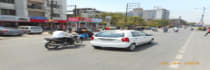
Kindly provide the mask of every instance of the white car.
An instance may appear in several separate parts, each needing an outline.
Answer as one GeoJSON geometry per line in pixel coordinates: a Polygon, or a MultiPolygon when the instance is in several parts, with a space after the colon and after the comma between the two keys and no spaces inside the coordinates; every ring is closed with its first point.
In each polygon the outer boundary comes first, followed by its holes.
{"type": "Polygon", "coordinates": [[[20,29],[25,31],[25,33],[32,34],[41,34],[43,31],[42,27],[38,26],[19,26],[20,29]]]}
{"type": "Polygon", "coordinates": [[[144,32],[133,30],[111,30],[109,31],[103,31],[96,34],[92,37],[90,38],[92,39],[90,43],[91,43],[91,44],[95,49],[108,47],[117,48],[126,48],[131,51],[135,50],[136,46],[148,43],[152,43],[154,39],[152,35],[146,34],[144,32]]]}

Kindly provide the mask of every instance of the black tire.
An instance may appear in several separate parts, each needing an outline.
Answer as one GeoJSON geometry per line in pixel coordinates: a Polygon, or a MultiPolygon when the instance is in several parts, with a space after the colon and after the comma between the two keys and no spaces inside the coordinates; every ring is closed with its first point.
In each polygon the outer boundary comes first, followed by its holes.
{"type": "Polygon", "coordinates": [[[42,34],[43,32],[39,33],[37,34],[42,34]]]}
{"type": "Polygon", "coordinates": [[[51,47],[49,42],[45,44],[45,48],[49,49],[47,50],[53,49],[57,49],[59,47],[57,46],[52,47],[54,48],[49,48],[51,47]]]}
{"type": "Polygon", "coordinates": [[[101,49],[101,47],[97,46],[93,46],[94,49],[101,49]]]}
{"type": "Polygon", "coordinates": [[[154,38],[152,38],[148,43],[148,44],[152,44],[154,40],[154,38]]]}
{"type": "Polygon", "coordinates": [[[134,51],[136,49],[136,45],[135,44],[131,44],[127,49],[129,51],[134,51]]]}

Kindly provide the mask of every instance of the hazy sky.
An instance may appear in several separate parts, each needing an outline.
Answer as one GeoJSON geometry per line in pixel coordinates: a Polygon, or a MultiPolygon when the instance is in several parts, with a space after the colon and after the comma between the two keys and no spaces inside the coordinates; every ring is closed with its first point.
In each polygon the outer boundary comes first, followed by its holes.
{"type": "MultiPolygon", "coordinates": [[[[140,7],[147,10],[148,9],[153,9],[154,7],[155,6],[159,6],[157,7],[168,9],[170,12],[170,18],[178,18],[178,16],[182,16],[182,18],[190,22],[199,22],[201,17],[202,9],[205,6],[207,8],[205,16],[204,22],[210,24],[210,0],[67,0],[67,5],[71,5],[74,4],[78,5],[79,8],[96,8],[98,10],[110,12],[125,12],[126,4],[127,3],[139,3],[140,7]]],[[[67,9],[72,9],[72,7],[67,9]]]]}

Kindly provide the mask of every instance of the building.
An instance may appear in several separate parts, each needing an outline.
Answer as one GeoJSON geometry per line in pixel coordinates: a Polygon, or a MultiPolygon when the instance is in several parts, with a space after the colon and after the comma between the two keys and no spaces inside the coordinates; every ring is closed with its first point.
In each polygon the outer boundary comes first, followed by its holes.
{"type": "Polygon", "coordinates": [[[168,10],[164,9],[154,9],[152,10],[144,10],[143,15],[143,17],[146,21],[151,20],[159,20],[163,19],[168,20],[169,18],[170,12],[168,10]]]}
{"type": "MultiPolygon", "coordinates": [[[[52,19],[61,20],[66,20],[67,19],[66,12],[67,5],[66,0],[54,0],[54,5],[53,3],[54,9],[53,8],[54,12],[53,16],[54,18],[52,19]]],[[[45,7],[46,11],[44,12],[46,12],[45,16],[49,18],[50,16],[50,6],[51,2],[50,4],[51,0],[46,0],[45,4],[46,2],[45,7]]]]}
{"type": "Polygon", "coordinates": [[[143,17],[146,21],[155,19],[156,17],[156,10],[144,10],[143,17]]]}
{"type": "Polygon", "coordinates": [[[102,12],[98,11],[94,8],[79,8],[72,10],[75,12],[72,14],[76,14],[77,16],[86,17],[95,17],[100,13],[102,12]]]}
{"type": "MultiPolygon", "coordinates": [[[[53,15],[53,19],[56,20],[65,20],[67,19],[66,14],[66,0],[53,0],[53,3],[50,2],[52,1],[50,0],[0,0],[0,18],[4,18],[4,20],[0,19],[0,21],[8,21],[10,22],[9,23],[13,23],[9,21],[16,21],[14,22],[17,23],[24,23],[18,21],[26,20],[28,20],[23,22],[26,23],[43,23],[47,22],[50,18],[50,14],[51,14],[50,8],[51,4],[54,4],[53,5],[53,11],[54,11],[53,15]]],[[[8,22],[4,22],[4,23],[8,23],[8,22]]],[[[58,23],[57,21],[56,23],[58,23]]]]}
{"type": "Polygon", "coordinates": [[[156,9],[156,15],[155,19],[167,19],[165,20],[169,19],[169,14],[170,14],[168,10],[164,9],[156,9]]]}
{"type": "Polygon", "coordinates": [[[134,9],[127,14],[130,16],[138,16],[143,17],[143,11],[145,11],[141,8],[136,8],[134,9]]]}
{"type": "MultiPolygon", "coordinates": [[[[50,17],[50,5],[51,0],[1,0],[0,3],[0,14],[3,15],[9,15],[23,17],[33,17],[37,16],[41,17],[45,17],[49,19],[50,17]]],[[[55,19],[64,20],[66,20],[66,0],[54,0],[53,7],[54,5],[54,15],[53,15],[55,19]]]]}

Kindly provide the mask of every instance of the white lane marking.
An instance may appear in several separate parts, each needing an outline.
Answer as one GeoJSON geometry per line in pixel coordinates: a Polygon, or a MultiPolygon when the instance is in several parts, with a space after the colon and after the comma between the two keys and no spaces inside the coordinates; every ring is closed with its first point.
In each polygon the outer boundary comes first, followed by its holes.
{"type": "Polygon", "coordinates": [[[176,59],[180,60],[181,59],[182,59],[184,55],[180,54],[178,54],[177,56],[176,54],[176,59]]]}
{"type": "MultiPolygon", "coordinates": [[[[175,60],[181,60],[182,59],[184,55],[182,54],[184,54],[187,47],[188,47],[191,40],[193,36],[193,32],[188,38],[184,45],[184,47],[183,45],[179,51],[178,50],[179,54],[178,55],[177,54],[175,58],[177,59],[175,60]]],[[[171,68],[178,69],[180,64],[180,62],[178,61],[174,61],[170,63],[169,68],[171,68]]]]}
{"type": "Polygon", "coordinates": [[[188,47],[191,40],[193,36],[193,32],[188,38],[184,45],[181,49],[182,50],[184,50],[188,47]]]}
{"type": "Polygon", "coordinates": [[[178,61],[174,61],[170,63],[169,67],[172,68],[176,69],[179,68],[179,63],[181,62],[178,61]]]}

